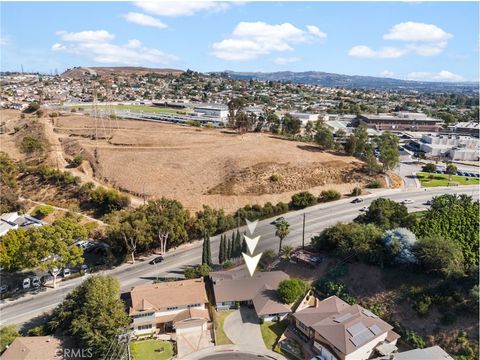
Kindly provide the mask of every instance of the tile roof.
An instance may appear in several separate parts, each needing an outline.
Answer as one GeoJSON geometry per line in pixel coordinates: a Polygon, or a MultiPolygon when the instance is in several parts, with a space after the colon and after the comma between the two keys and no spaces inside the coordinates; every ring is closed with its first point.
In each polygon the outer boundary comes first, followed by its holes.
{"type": "Polygon", "coordinates": [[[158,283],[134,287],[130,292],[131,300],[130,315],[134,315],[140,312],[151,310],[158,310],[176,306],[184,306],[192,304],[204,304],[208,302],[205,286],[203,279],[191,279],[180,281],[158,283]]]}

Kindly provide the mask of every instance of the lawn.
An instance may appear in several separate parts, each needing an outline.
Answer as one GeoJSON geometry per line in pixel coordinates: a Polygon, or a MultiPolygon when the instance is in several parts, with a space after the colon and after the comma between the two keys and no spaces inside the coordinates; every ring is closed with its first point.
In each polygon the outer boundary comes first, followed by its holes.
{"type": "Polygon", "coordinates": [[[452,185],[471,185],[480,184],[480,178],[475,178],[455,175],[451,176],[451,181],[449,180],[450,176],[446,174],[429,173],[421,172],[416,174],[420,181],[422,186],[427,187],[447,186],[452,185]]]}
{"type": "Polygon", "coordinates": [[[283,320],[279,322],[265,322],[260,326],[261,328],[262,337],[264,341],[266,347],[271,350],[275,350],[278,340],[288,326],[288,320],[283,320]]]}
{"type": "Polygon", "coordinates": [[[166,341],[156,340],[151,339],[151,340],[136,341],[131,343],[131,351],[133,360],[167,360],[173,358],[173,348],[171,343],[166,341]],[[161,352],[156,350],[163,349],[165,350],[161,352]]]}
{"type": "Polygon", "coordinates": [[[227,310],[223,311],[220,311],[216,313],[216,345],[223,345],[232,344],[232,342],[225,333],[223,327],[224,321],[228,315],[229,316],[233,311],[231,310],[227,310]]]}
{"type": "MultiPolygon", "coordinates": [[[[177,114],[177,112],[190,112],[185,109],[181,109],[165,108],[152,106],[142,105],[112,105],[112,109],[119,111],[145,112],[148,113],[160,113],[177,114]]],[[[98,105],[100,111],[108,108],[104,105],[98,105]]],[[[93,105],[88,104],[79,106],[81,108],[88,108],[93,105]]]]}

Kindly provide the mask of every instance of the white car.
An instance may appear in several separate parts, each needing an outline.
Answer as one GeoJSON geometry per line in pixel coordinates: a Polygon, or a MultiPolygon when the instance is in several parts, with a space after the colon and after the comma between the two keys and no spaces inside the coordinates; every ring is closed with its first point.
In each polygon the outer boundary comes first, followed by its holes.
{"type": "Polygon", "coordinates": [[[69,268],[64,268],[62,272],[63,279],[64,278],[69,277],[71,274],[71,272],[69,268]]]}
{"type": "Polygon", "coordinates": [[[80,270],[81,268],[81,270],[83,273],[87,273],[89,269],[88,270],[88,265],[84,264],[82,264],[80,270]]]}
{"type": "Polygon", "coordinates": [[[30,285],[31,283],[29,278],[25,278],[24,280],[23,278],[22,287],[24,289],[29,289],[30,287],[30,285]]]}
{"type": "Polygon", "coordinates": [[[363,207],[358,211],[365,212],[369,210],[369,206],[365,206],[363,207]]]}
{"type": "Polygon", "coordinates": [[[405,204],[413,204],[415,201],[411,199],[407,199],[405,200],[404,200],[400,203],[405,204]]]}

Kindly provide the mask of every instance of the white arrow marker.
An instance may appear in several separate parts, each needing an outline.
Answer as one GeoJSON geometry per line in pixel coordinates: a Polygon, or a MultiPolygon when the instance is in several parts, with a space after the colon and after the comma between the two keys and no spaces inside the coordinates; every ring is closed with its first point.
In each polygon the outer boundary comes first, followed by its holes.
{"type": "Polygon", "coordinates": [[[244,235],[245,240],[250,254],[254,254],[253,253],[257,245],[260,238],[260,236],[258,236],[252,239],[244,235]]]}
{"type": "Polygon", "coordinates": [[[249,272],[252,277],[255,271],[262,254],[262,253],[256,255],[252,257],[244,253],[242,253],[243,256],[249,272]]]}
{"type": "Polygon", "coordinates": [[[255,230],[256,227],[258,223],[258,219],[252,222],[247,219],[246,220],[247,225],[249,232],[251,236],[255,230]]]}

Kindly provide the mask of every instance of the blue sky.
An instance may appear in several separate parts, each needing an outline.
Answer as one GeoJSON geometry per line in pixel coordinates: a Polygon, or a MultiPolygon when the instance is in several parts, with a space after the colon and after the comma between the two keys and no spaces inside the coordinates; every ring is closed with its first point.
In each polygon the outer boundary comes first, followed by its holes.
{"type": "Polygon", "coordinates": [[[300,71],[313,70],[356,75],[385,76],[403,79],[466,81],[478,80],[479,44],[479,3],[421,2],[235,2],[198,1],[192,2],[44,2],[2,2],[1,7],[1,70],[19,70],[22,63],[25,70],[46,72],[61,71],[74,66],[120,66],[133,65],[214,71],[228,70],[247,71],[300,71]]]}

